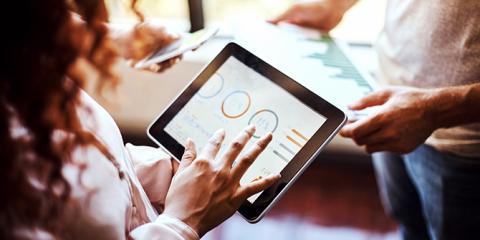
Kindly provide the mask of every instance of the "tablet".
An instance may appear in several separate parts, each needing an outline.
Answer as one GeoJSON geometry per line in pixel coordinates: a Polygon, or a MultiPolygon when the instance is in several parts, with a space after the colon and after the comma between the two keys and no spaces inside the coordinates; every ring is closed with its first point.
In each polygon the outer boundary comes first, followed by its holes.
{"type": "MultiPolygon", "coordinates": [[[[273,134],[273,140],[247,171],[240,181],[240,184],[245,184],[273,173],[281,173],[281,179],[268,189],[247,199],[237,211],[250,223],[258,222],[302,173],[346,122],[346,116],[342,111],[235,43],[229,43],[201,72],[172,103],[150,126],[147,131],[149,137],[177,159],[181,159],[184,149],[183,145],[188,137],[193,139],[199,150],[203,147],[212,134],[221,127],[226,131],[225,143],[231,142],[238,133],[249,124],[255,125],[257,130],[252,138],[258,138],[270,132],[273,134]]],[[[244,149],[248,149],[255,141],[251,140],[244,149]]]]}

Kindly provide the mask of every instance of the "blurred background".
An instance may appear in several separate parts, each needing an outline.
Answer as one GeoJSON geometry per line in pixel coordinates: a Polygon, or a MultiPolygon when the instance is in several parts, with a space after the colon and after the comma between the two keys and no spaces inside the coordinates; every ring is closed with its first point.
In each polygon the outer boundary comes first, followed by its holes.
{"type": "MultiPolygon", "coordinates": [[[[396,226],[383,212],[376,185],[370,157],[348,140],[337,137],[265,218],[257,224],[250,225],[237,214],[209,234],[204,239],[218,240],[223,239],[290,239],[321,239],[336,240],[399,239],[396,233],[396,226]]],[[[296,1],[288,0],[140,0],[140,9],[148,20],[158,22],[175,31],[188,31],[211,25],[220,26],[220,31],[218,35],[195,52],[185,54],[182,61],[162,74],[135,71],[127,68],[123,69],[122,82],[116,91],[101,97],[95,95],[94,91],[89,92],[108,109],[119,125],[125,137],[125,141],[139,144],[154,145],[146,136],[145,131],[148,125],[177,95],[190,81],[222,48],[228,42],[234,40],[235,28],[233,22],[251,18],[268,19],[280,14],[296,1]]],[[[351,44],[353,56],[360,62],[368,64],[367,68],[374,68],[375,56],[371,47],[382,27],[385,4],[385,0],[362,0],[351,9],[331,35],[351,44]]],[[[134,14],[129,10],[130,0],[107,0],[111,22],[121,24],[128,24],[136,21],[134,14]]]]}
{"type": "MultiPolygon", "coordinates": [[[[281,13],[294,3],[300,1],[290,0],[140,0],[139,4],[141,12],[150,18],[162,19],[162,20],[185,30],[189,29],[190,24],[189,13],[190,9],[197,15],[203,15],[206,26],[214,24],[227,25],[233,20],[241,18],[259,18],[268,19],[276,16],[281,13]],[[197,7],[202,4],[203,11],[197,7]]],[[[385,0],[361,0],[349,11],[341,23],[332,33],[333,36],[344,38],[357,42],[370,42],[374,41],[382,27],[383,20],[384,16],[385,0]]],[[[111,21],[116,22],[136,19],[129,7],[132,0],[107,0],[110,12],[111,21]]],[[[232,29],[223,29],[225,31],[232,29]]]]}

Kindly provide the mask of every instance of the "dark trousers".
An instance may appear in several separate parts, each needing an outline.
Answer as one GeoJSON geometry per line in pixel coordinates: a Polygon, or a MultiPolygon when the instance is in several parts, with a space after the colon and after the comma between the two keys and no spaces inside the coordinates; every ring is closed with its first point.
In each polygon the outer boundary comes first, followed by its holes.
{"type": "Polygon", "coordinates": [[[383,203],[386,211],[398,222],[401,235],[406,240],[439,240],[450,239],[454,240],[469,239],[480,239],[480,159],[474,159],[464,158],[449,154],[442,153],[427,145],[422,145],[413,152],[402,156],[384,152],[373,155],[375,169],[383,203]]]}

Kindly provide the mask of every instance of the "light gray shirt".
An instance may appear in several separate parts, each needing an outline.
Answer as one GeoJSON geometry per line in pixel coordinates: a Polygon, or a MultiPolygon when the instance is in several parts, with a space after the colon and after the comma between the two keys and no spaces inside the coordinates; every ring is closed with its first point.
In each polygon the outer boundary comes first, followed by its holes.
{"type": "MultiPolygon", "coordinates": [[[[431,88],[471,84],[480,82],[480,0],[389,0],[387,7],[385,25],[377,46],[379,55],[380,69],[380,78],[388,84],[413,86],[424,88],[431,88]]],[[[480,157],[480,124],[471,124],[445,129],[440,129],[434,132],[426,143],[441,151],[448,152],[467,157],[480,157]]]]}

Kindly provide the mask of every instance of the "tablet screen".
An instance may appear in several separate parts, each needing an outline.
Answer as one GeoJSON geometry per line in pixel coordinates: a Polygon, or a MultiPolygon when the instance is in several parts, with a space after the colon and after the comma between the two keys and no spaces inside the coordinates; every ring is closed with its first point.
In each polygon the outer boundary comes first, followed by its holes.
{"type": "MultiPolygon", "coordinates": [[[[238,60],[234,56],[230,56],[224,63],[173,118],[166,126],[164,130],[179,143],[183,145],[188,137],[192,139],[201,150],[210,137],[217,129],[222,128],[226,131],[225,143],[230,143],[237,134],[250,124],[255,125],[257,130],[253,138],[257,139],[271,131],[273,135],[273,140],[247,171],[239,183],[245,184],[273,173],[279,173],[294,157],[325,122],[326,118],[310,108],[284,89],[238,60]]],[[[258,198],[259,194],[249,197],[248,201],[252,203],[258,198]]],[[[256,141],[252,140],[248,144],[245,149],[249,148],[256,141]]]]}

